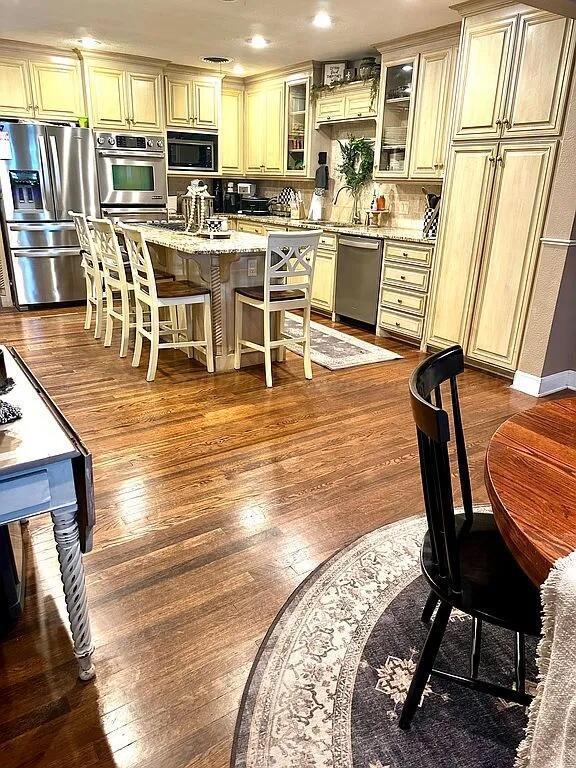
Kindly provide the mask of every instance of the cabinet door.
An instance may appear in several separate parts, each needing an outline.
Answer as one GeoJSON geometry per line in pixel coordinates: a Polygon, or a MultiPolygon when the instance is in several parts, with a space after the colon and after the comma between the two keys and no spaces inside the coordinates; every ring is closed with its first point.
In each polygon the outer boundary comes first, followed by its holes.
{"type": "Polygon", "coordinates": [[[345,113],[345,101],[344,96],[340,95],[323,96],[319,98],[316,105],[316,122],[321,123],[343,118],[345,113]]]}
{"type": "Polygon", "coordinates": [[[495,155],[494,147],[489,144],[468,146],[458,146],[452,149],[441,209],[439,240],[436,248],[434,284],[427,333],[427,343],[443,348],[456,343],[465,345],[476,284],[486,224],[491,187],[494,175],[495,155]]]}
{"type": "Polygon", "coordinates": [[[369,88],[364,88],[357,93],[349,94],[345,96],[344,114],[346,118],[355,119],[370,116],[374,116],[376,113],[369,88]]]}
{"type": "Polygon", "coordinates": [[[247,172],[258,173],[264,173],[264,159],[265,153],[264,149],[265,133],[265,122],[266,96],[264,91],[252,91],[245,94],[246,104],[246,129],[245,162],[247,172]]]}
{"type": "Polygon", "coordinates": [[[312,291],[311,303],[315,307],[329,311],[333,311],[333,304],[335,261],[333,255],[317,252],[315,263],[312,291]]]}
{"type": "Polygon", "coordinates": [[[383,66],[381,78],[379,115],[375,153],[375,177],[380,178],[390,177],[403,178],[408,177],[410,147],[413,121],[414,85],[417,80],[417,56],[409,59],[388,63],[383,66]]]}
{"type": "Polygon", "coordinates": [[[460,71],[455,102],[455,118],[454,139],[476,139],[499,138],[501,130],[500,126],[504,116],[505,99],[511,70],[514,38],[517,25],[517,16],[512,16],[487,20],[466,19],[465,23],[460,62],[460,71]]]}
{"type": "Polygon", "coordinates": [[[266,108],[265,169],[266,173],[282,174],[284,166],[284,83],[266,89],[266,96],[265,100],[266,108]]]}
{"type": "Polygon", "coordinates": [[[140,73],[128,72],[127,77],[127,91],[130,108],[130,120],[131,128],[145,130],[158,131],[162,129],[161,90],[161,75],[152,73],[140,73]]]}
{"type": "Polygon", "coordinates": [[[0,58],[0,114],[7,116],[20,117],[34,117],[34,107],[31,90],[28,62],[22,59],[0,58]]]}
{"type": "Polygon", "coordinates": [[[205,128],[214,129],[218,127],[218,105],[219,83],[212,81],[195,80],[193,84],[194,100],[194,123],[195,127],[205,129],[205,128]]]}
{"type": "Polygon", "coordinates": [[[78,65],[73,62],[56,64],[48,62],[36,62],[32,61],[30,66],[36,107],[36,116],[40,118],[69,118],[74,119],[84,114],[82,87],[78,65]]]}
{"type": "Polygon", "coordinates": [[[413,134],[410,156],[410,176],[414,178],[443,177],[447,136],[448,115],[452,68],[452,49],[445,49],[437,52],[420,54],[413,134]]]}
{"type": "Polygon", "coordinates": [[[505,112],[504,137],[515,136],[556,135],[560,134],[568,89],[570,70],[569,63],[573,49],[573,20],[535,10],[522,15],[519,20],[518,39],[513,69],[514,74],[509,93],[508,103],[505,112]]]}
{"type": "Polygon", "coordinates": [[[224,89],[222,93],[222,124],[220,132],[220,144],[221,166],[223,173],[243,173],[243,97],[243,91],[234,89],[224,89]]]}
{"type": "Polygon", "coordinates": [[[529,145],[501,143],[496,164],[496,174],[482,262],[482,267],[476,299],[469,346],[467,351],[469,358],[510,370],[515,370],[548,198],[556,142],[545,142],[529,145]]]}
{"type": "Polygon", "coordinates": [[[180,127],[189,127],[192,121],[190,81],[183,79],[176,79],[172,77],[166,77],[166,98],[167,124],[171,126],[180,127]]]}
{"type": "Polygon", "coordinates": [[[90,99],[93,126],[102,129],[114,128],[127,129],[129,125],[126,101],[125,72],[121,69],[97,66],[89,66],[89,77],[90,99]]]}

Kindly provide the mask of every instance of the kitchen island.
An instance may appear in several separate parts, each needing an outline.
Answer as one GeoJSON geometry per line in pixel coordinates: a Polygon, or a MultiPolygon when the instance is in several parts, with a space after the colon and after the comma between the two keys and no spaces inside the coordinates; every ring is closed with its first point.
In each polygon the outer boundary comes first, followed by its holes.
{"type": "MultiPolygon", "coordinates": [[[[238,232],[230,232],[230,237],[225,239],[210,239],[186,233],[182,223],[176,222],[162,225],[138,225],[149,245],[154,247],[160,262],[172,273],[209,288],[211,293],[214,354],[216,371],[232,370],[234,359],[234,312],[235,288],[263,285],[267,237],[260,235],[238,232]]],[[[263,337],[262,312],[245,311],[245,337],[261,344],[263,337]]],[[[242,367],[262,363],[263,355],[258,352],[242,354],[242,367]]],[[[202,318],[193,316],[192,322],[201,326],[202,318]]],[[[201,333],[201,327],[194,327],[194,334],[201,333]]],[[[195,350],[195,354],[202,355],[201,350],[195,350]]]]}

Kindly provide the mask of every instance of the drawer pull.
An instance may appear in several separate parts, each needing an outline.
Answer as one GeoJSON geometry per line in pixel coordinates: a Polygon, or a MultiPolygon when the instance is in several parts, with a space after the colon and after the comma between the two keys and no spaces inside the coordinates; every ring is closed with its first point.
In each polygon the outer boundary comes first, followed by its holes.
{"type": "Polygon", "coordinates": [[[400,322],[396,321],[395,324],[397,327],[400,327],[400,322]]]}
{"type": "Polygon", "coordinates": [[[406,278],[405,275],[400,275],[400,279],[403,280],[407,279],[406,278]]]}
{"type": "Polygon", "coordinates": [[[404,251],[403,253],[403,257],[406,258],[408,258],[408,253],[404,251]]]}

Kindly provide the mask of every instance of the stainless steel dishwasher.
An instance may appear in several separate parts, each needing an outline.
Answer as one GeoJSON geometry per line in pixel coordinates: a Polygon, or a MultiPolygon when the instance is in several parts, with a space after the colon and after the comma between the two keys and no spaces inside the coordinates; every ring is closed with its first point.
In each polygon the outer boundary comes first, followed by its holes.
{"type": "Polygon", "coordinates": [[[376,325],[382,259],[383,247],[383,240],[364,237],[341,235],[338,239],[335,310],[335,314],[358,320],[372,325],[376,325]]]}

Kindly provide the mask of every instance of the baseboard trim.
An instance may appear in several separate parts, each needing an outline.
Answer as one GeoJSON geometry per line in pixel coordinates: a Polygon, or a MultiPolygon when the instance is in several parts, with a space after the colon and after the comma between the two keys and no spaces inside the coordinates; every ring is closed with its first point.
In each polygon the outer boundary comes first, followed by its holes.
{"type": "Polygon", "coordinates": [[[567,370],[543,377],[539,377],[519,370],[515,374],[511,387],[514,389],[535,397],[542,397],[565,389],[576,390],[576,370],[567,370]]]}

